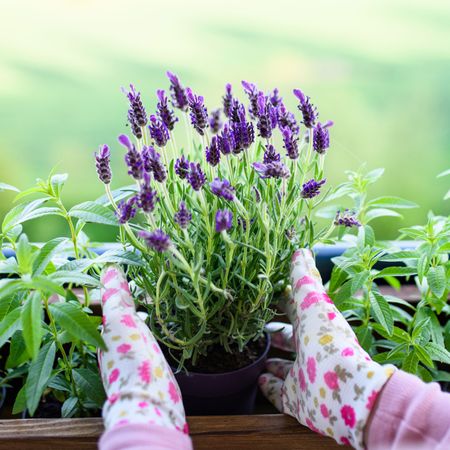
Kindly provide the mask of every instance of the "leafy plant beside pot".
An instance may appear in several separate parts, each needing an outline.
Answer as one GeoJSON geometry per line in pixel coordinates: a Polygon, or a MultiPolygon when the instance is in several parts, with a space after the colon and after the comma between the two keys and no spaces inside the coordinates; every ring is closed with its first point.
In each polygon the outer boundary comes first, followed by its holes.
{"type": "Polygon", "coordinates": [[[96,158],[97,172],[121,224],[119,238],[123,244],[133,246],[145,261],[143,265],[130,269],[129,274],[143,294],[142,304],[147,309],[151,330],[165,346],[174,366],[188,371],[177,375],[188,412],[245,412],[240,406],[217,408],[226,403],[225,399],[201,400],[197,397],[218,396],[225,385],[229,394],[242,399],[245,388],[251,386],[249,394],[254,397],[257,377],[269,349],[263,326],[275,315],[276,293],[283,291],[287,284],[291,253],[297,247],[311,247],[318,242],[328,241],[336,223],[358,225],[349,212],[317,231],[312,213],[326,196],[320,193],[327,188],[323,168],[329,141],[330,122],[323,124],[317,121],[317,110],[300,90],[294,90],[302,116],[302,124],[286,109],[277,89],[266,95],[251,83],[241,83],[250,101],[247,107],[233,94],[231,85],[227,83],[222,108],[208,114],[203,98],[182,86],[178,78],[169,72],[172,104],[186,123],[188,149],[179,151],[174,138],[179,129],[179,119],[171,109],[164,91],[158,89],[156,113],[148,118],[139,93],[132,85],[126,94],[129,101],[128,120],[135,139],[122,134],[118,140],[125,150],[125,161],[134,184],[111,192],[110,150],[107,145],[101,146],[96,158]],[[248,378],[245,371],[254,371],[248,378]]]}

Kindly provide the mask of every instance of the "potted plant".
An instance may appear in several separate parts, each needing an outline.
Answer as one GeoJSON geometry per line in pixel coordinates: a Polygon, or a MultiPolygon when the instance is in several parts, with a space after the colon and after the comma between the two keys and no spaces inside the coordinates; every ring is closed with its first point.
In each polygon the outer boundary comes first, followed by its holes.
{"type": "Polygon", "coordinates": [[[221,108],[208,114],[203,97],[182,86],[178,78],[168,71],[172,104],[181,117],[176,117],[164,90],[158,90],[156,112],[149,117],[138,93],[132,85],[126,94],[129,101],[128,119],[134,140],[123,134],[118,139],[125,152],[125,161],[134,185],[111,190],[110,150],[107,145],[101,146],[96,158],[97,172],[106,189],[106,195],[121,224],[119,238],[125,246],[131,245],[141,256],[145,264],[130,269],[129,274],[141,296],[141,304],[147,309],[149,326],[164,346],[173,366],[179,370],[177,376],[188,413],[250,412],[256,391],[256,380],[263,367],[269,346],[269,337],[264,334],[264,326],[274,316],[277,294],[286,288],[291,254],[297,247],[309,247],[328,240],[336,224],[357,225],[348,211],[317,231],[312,212],[325,200],[327,188],[323,170],[332,122],[318,123],[316,109],[302,91],[294,90],[301,113],[302,125],[286,108],[276,88],[267,95],[248,82],[241,83],[250,102],[247,107],[233,94],[231,85],[227,84],[221,108]],[[175,134],[180,131],[180,119],[184,119],[189,146],[182,151],[175,145],[175,134]]]}

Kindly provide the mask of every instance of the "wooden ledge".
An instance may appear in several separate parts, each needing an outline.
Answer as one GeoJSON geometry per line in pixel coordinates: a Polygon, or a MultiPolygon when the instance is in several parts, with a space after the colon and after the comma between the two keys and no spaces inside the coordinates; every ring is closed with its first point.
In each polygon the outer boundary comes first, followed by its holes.
{"type": "MultiPolygon", "coordinates": [[[[273,415],[221,416],[189,417],[188,421],[195,450],[245,450],[257,448],[257,450],[331,450],[343,449],[332,440],[318,435],[301,425],[293,418],[279,414],[273,415]]],[[[103,430],[102,418],[85,418],[83,419],[22,419],[0,420],[0,449],[17,450],[47,450],[60,449],[69,450],[92,450],[97,449],[97,441],[103,430]]]]}

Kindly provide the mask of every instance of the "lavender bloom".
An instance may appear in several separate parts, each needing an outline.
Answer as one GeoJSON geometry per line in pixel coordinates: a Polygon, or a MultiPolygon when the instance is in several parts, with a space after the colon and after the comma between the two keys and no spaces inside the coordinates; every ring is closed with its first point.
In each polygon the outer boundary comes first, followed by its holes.
{"type": "Polygon", "coordinates": [[[211,130],[213,134],[217,134],[220,130],[222,126],[222,123],[220,119],[220,115],[221,111],[220,109],[215,109],[211,114],[209,119],[209,123],[211,130]]]}
{"type": "Polygon", "coordinates": [[[187,88],[186,91],[190,112],[191,123],[196,131],[203,136],[204,134],[204,129],[208,127],[208,115],[206,107],[204,105],[204,100],[203,96],[198,96],[194,94],[190,88],[187,88]]]}
{"type": "Polygon", "coordinates": [[[157,252],[162,253],[169,249],[171,242],[169,236],[160,229],[156,229],[156,230],[152,232],[144,231],[140,231],[137,236],[141,237],[145,241],[148,246],[157,252]]]}
{"type": "Polygon", "coordinates": [[[233,99],[232,92],[232,87],[230,83],[227,83],[225,87],[225,95],[222,97],[223,101],[223,108],[225,116],[229,118],[231,113],[231,108],[233,99]]]}
{"type": "Polygon", "coordinates": [[[135,207],[138,199],[134,196],[127,200],[128,201],[123,200],[119,202],[118,206],[118,210],[116,213],[116,215],[120,224],[125,224],[135,216],[137,211],[135,207]]]}
{"type": "Polygon", "coordinates": [[[201,168],[200,164],[190,163],[190,170],[188,174],[187,178],[191,186],[195,191],[199,191],[206,182],[206,177],[201,168]]]}
{"type": "Polygon", "coordinates": [[[175,124],[179,119],[174,116],[174,112],[169,109],[168,104],[168,100],[166,96],[164,90],[157,90],[157,96],[159,100],[157,105],[158,115],[163,124],[167,127],[168,130],[173,130],[175,124]]]}
{"type": "Polygon", "coordinates": [[[164,147],[169,139],[169,133],[166,125],[155,116],[151,114],[150,119],[150,123],[148,127],[150,132],[151,137],[159,147],[164,147]]]}
{"type": "Polygon", "coordinates": [[[353,227],[357,227],[361,226],[361,224],[358,220],[357,221],[356,214],[348,209],[347,209],[342,213],[341,211],[337,211],[335,219],[334,224],[338,226],[353,227]]]}
{"type": "Polygon", "coordinates": [[[211,191],[217,196],[229,201],[234,201],[234,194],[235,188],[231,185],[229,181],[225,179],[221,180],[220,178],[215,178],[210,184],[211,191]]]}
{"type": "Polygon", "coordinates": [[[232,133],[227,124],[225,124],[223,130],[221,134],[218,138],[218,143],[217,145],[219,149],[222,154],[226,155],[230,154],[232,150],[234,147],[233,141],[233,137],[232,133]]]}
{"type": "Polygon", "coordinates": [[[141,139],[143,135],[141,127],[140,127],[135,118],[131,109],[128,112],[128,121],[130,125],[132,134],[138,139],[141,139]]]}
{"type": "Polygon", "coordinates": [[[167,76],[169,79],[171,84],[170,88],[173,106],[183,111],[186,111],[188,106],[188,102],[185,90],[182,86],[177,76],[169,71],[166,72],[167,76]]]}
{"type": "Polygon", "coordinates": [[[144,181],[141,185],[140,188],[139,196],[137,200],[137,204],[145,213],[150,213],[154,210],[156,203],[159,199],[157,195],[157,191],[153,189],[150,184],[150,174],[145,172],[143,177],[144,181]]]}
{"type": "Polygon", "coordinates": [[[304,198],[312,198],[320,194],[320,190],[321,186],[325,184],[326,180],[326,179],[319,181],[318,182],[313,179],[312,179],[302,185],[301,197],[304,198]]]}
{"type": "Polygon", "coordinates": [[[261,178],[288,178],[290,175],[290,171],[281,161],[275,161],[270,163],[265,164],[261,163],[253,163],[253,168],[257,171],[261,178]]]}
{"type": "Polygon", "coordinates": [[[188,225],[192,218],[192,215],[186,207],[185,202],[181,201],[179,205],[179,211],[175,213],[174,218],[175,222],[183,229],[187,228],[188,225]]]}
{"type": "Polygon", "coordinates": [[[175,172],[181,179],[186,179],[188,175],[189,169],[189,161],[183,154],[181,157],[177,159],[174,166],[175,172]]]}
{"type": "Polygon", "coordinates": [[[99,153],[95,154],[96,166],[98,177],[103,184],[109,184],[111,180],[112,176],[110,165],[110,151],[108,145],[104,144],[106,145],[100,146],[99,153]]]}
{"type": "Polygon", "coordinates": [[[125,161],[129,169],[128,174],[132,176],[134,179],[139,180],[142,178],[143,170],[143,162],[140,153],[136,149],[134,145],[130,142],[127,136],[121,135],[119,138],[119,142],[128,149],[128,150],[125,156],[125,161]]]}
{"type": "Polygon", "coordinates": [[[216,166],[219,164],[220,160],[220,151],[218,147],[218,140],[216,136],[213,136],[210,143],[209,147],[206,148],[206,159],[208,163],[212,166],[216,166]]]}
{"type": "Polygon", "coordinates": [[[215,226],[216,232],[220,233],[220,232],[229,230],[231,228],[232,224],[233,215],[231,211],[227,209],[223,209],[225,210],[219,210],[216,212],[215,221],[215,226]]]}
{"type": "Polygon", "coordinates": [[[142,138],[142,132],[141,127],[145,126],[147,122],[147,118],[145,109],[142,103],[140,96],[140,92],[136,92],[135,87],[130,83],[130,89],[128,92],[123,89],[130,103],[130,107],[128,111],[128,119],[133,133],[138,139],[142,138]]]}
{"type": "Polygon", "coordinates": [[[274,88],[274,89],[270,95],[269,96],[270,103],[276,108],[282,103],[282,97],[279,96],[279,92],[278,88],[274,88]]]}
{"type": "Polygon", "coordinates": [[[259,92],[257,101],[258,109],[258,116],[257,127],[259,131],[259,135],[263,138],[268,139],[272,136],[272,122],[271,118],[269,114],[269,107],[267,104],[265,95],[261,92],[259,92]]]}
{"type": "Polygon", "coordinates": [[[267,164],[273,162],[280,161],[280,154],[276,152],[275,148],[272,144],[268,144],[264,153],[263,160],[264,164],[267,164]]]}
{"type": "Polygon", "coordinates": [[[142,153],[142,157],[145,171],[153,173],[155,180],[161,183],[167,178],[167,173],[166,169],[164,165],[160,160],[161,156],[152,146],[144,146],[142,153]]]}
{"type": "Polygon", "coordinates": [[[244,104],[240,103],[238,99],[233,99],[232,102],[230,110],[230,114],[229,118],[231,123],[235,123],[240,122],[241,118],[240,120],[241,115],[245,115],[245,109],[244,104]]]}
{"type": "Polygon", "coordinates": [[[285,128],[289,128],[294,134],[299,134],[299,127],[296,121],[295,117],[293,113],[288,111],[283,103],[281,103],[278,108],[277,113],[278,124],[281,129],[285,128]]]}
{"type": "Polygon", "coordinates": [[[318,115],[316,107],[310,103],[310,97],[304,95],[302,91],[298,89],[293,90],[295,96],[299,99],[300,103],[297,108],[301,111],[303,118],[303,124],[308,128],[314,127],[316,119],[318,115]]]}
{"type": "Polygon", "coordinates": [[[298,144],[298,137],[292,133],[291,129],[289,128],[284,128],[282,131],[284,146],[282,146],[286,149],[286,153],[289,158],[293,160],[297,159],[299,155],[298,144]]]}
{"type": "Polygon", "coordinates": [[[324,154],[326,150],[329,146],[329,134],[328,127],[332,126],[333,122],[330,121],[323,125],[319,122],[314,128],[313,139],[313,147],[316,152],[320,154],[324,154]]]}
{"type": "Polygon", "coordinates": [[[258,116],[258,92],[255,84],[247,82],[248,81],[242,81],[242,85],[249,99],[250,103],[248,110],[251,118],[255,120],[258,116]]]}
{"type": "Polygon", "coordinates": [[[245,113],[240,113],[240,122],[233,122],[232,126],[233,142],[233,153],[237,154],[246,149],[253,143],[254,139],[254,132],[253,123],[246,123],[245,113]]]}

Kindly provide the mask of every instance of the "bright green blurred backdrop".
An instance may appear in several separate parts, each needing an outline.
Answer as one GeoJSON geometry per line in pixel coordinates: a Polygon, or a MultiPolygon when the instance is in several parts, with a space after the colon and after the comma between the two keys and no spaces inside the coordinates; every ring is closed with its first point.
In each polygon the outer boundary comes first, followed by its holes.
{"type": "MultiPolygon", "coordinates": [[[[293,110],[292,88],[300,86],[320,109],[321,120],[335,120],[327,167],[329,181],[335,183],[343,179],[345,169],[356,169],[365,161],[369,168],[386,167],[386,174],[373,193],[403,196],[420,204],[420,209],[407,211],[402,225],[423,222],[428,209],[448,214],[450,202],[442,202],[450,178],[435,179],[437,174],[450,166],[450,2],[446,0],[387,0],[293,1],[235,0],[226,1],[146,0],[109,1],[103,0],[0,0],[0,180],[25,189],[38,177],[45,177],[53,166],[71,175],[64,197],[69,205],[102,195],[102,187],[96,178],[91,158],[100,143],[112,143],[116,186],[126,181],[122,151],[116,143],[116,136],[125,130],[127,104],[119,88],[133,82],[140,89],[147,104],[154,105],[155,89],[168,86],[164,71],[169,69],[180,75],[183,82],[204,95],[210,108],[218,104],[225,83],[229,81],[237,88],[242,79],[253,81],[264,91],[277,85],[293,110]]],[[[45,239],[56,232],[55,224],[47,219],[34,222],[30,231],[33,239],[45,239]]],[[[387,219],[377,227],[385,238],[395,238],[399,219],[387,219]]],[[[0,217],[10,205],[11,195],[3,193],[0,198],[0,217]]],[[[111,239],[110,235],[97,233],[96,238],[111,239]]]]}

